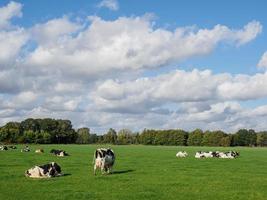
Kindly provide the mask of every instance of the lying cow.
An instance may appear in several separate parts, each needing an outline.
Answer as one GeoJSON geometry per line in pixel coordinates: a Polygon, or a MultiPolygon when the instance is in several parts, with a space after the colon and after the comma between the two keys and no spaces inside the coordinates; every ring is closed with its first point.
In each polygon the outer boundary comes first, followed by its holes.
{"type": "Polygon", "coordinates": [[[187,152],[183,151],[179,151],[178,153],[177,151],[176,157],[180,157],[183,158],[188,156],[187,152]]]}
{"type": "Polygon", "coordinates": [[[217,157],[217,153],[213,151],[206,152],[202,151],[198,151],[197,153],[196,151],[195,158],[210,158],[217,157]]]}
{"type": "Polygon", "coordinates": [[[4,151],[8,150],[7,146],[0,146],[0,150],[3,151],[4,151]]]}
{"type": "Polygon", "coordinates": [[[49,152],[52,153],[55,155],[60,157],[69,156],[69,155],[66,151],[62,150],[57,150],[53,149],[49,152]]]}
{"type": "Polygon", "coordinates": [[[36,148],[35,153],[44,153],[44,150],[42,149],[37,149],[36,148]]]}
{"type": "Polygon", "coordinates": [[[29,146],[25,146],[22,150],[21,148],[21,152],[30,152],[30,150],[29,146]]]}
{"type": "Polygon", "coordinates": [[[94,159],[94,175],[96,175],[96,171],[98,167],[101,170],[102,174],[105,173],[112,173],[112,168],[114,164],[115,160],[115,155],[112,149],[108,148],[109,149],[102,148],[95,150],[94,159]]]}
{"type": "Polygon", "coordinates": [[[216,151],[217,152],[213,151],[206,152],[200,151],[198,151],[197,153],[196,151],[195,158],[228,158],[232,159],[237,157],[238,155],[239,157],[239,153],[235,151],[224,152],[216,151]]]}
{"type": "Polygon", "coordinates": [[[220,155],[218,157],[220,158],[233,159],[239,156],[239,152],[234,151],[231,151],[227,152],[221,152],[217,153],[220,155]]]}
{"type": "Polygon", "coordinates": [[[61,168],[57,163],[53,162],[51,162],[51,163],[40,166],[35,166],[31,168],[25,172],[25,176],[33,178],[49,178],[63,175],[61,173],[61,168]]]}
{"type": "Polygon", "coordinates": [[[10,145],[10,146],[7,147],[10,149],[17,149],[17,147],[15,146],[10,145]]]}

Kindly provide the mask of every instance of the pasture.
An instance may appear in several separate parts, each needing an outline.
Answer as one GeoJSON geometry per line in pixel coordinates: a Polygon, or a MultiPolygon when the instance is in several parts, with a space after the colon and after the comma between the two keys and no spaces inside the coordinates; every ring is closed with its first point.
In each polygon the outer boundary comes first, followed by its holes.
{"type": "Polygon", "coordinates": [[[21,145],[17,150],[0,151],[0,199],[76,199],[131,200],[145,199],[188,200],[267,200],[267,148],[245,148],[237,147],[231,148],[205,147],[143,146],[139,145],[121,146],[110,146],[116,152],[116,160],[114,168],[114,173],[110,175],[101,175],[99,171],[96,177],[93,174],[93,167],[92,163],[94,150],[99,147],[110,147],[107,145],[30,145],[31,152],[24,153],[20,152],[21,145]],[[24,176],[24,171],[35,165],[39,165],[47,163],[52,161],[56,162],[61,166],[64,176],[50,179],[31,179],[24,176]],[[202,159],[194,159],[194,153],[199,150],[218,150],[222,151],[235,150],[240,151],[241,155],[236,159],[220,159],[216,158],[202,159]],[[48,152],[53,148],[66,150],[70,155],[69,157],[56,157],[48,152]],[[185,158],[176,158],[175,155],[178,150],[184,150],[189,153],[189,157],[185,158]],[[37,154],[33,151],[38,148],[44,148],[45,154],[37,154]]]}

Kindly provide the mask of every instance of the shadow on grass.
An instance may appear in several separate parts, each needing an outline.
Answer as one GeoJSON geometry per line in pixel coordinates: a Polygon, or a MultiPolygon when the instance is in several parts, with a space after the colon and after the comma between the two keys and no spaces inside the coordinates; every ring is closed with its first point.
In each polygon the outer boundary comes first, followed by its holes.
{"type": "Polygon", "coordinates": [[[121,171],[115,171],[111,173],[113,174],[121,174],[133,172],[136,170],[119,170],[121,171]]]}
{"type": "Polygon", "coordinates": [[[73,175],[69,173],[65,173],[61,175],[63,176],[62,177],[73,175]]]}

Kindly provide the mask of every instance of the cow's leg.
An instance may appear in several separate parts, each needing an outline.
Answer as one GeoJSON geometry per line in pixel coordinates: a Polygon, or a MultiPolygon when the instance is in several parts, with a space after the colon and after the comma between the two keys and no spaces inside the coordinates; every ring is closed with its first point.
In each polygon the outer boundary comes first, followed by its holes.
{"type": "Polygon", "coordinates": [[[93,171],[94,175],[96,175],[96,171],[97,167],[95,163],[94,168],[94,173],[93,171]]]}

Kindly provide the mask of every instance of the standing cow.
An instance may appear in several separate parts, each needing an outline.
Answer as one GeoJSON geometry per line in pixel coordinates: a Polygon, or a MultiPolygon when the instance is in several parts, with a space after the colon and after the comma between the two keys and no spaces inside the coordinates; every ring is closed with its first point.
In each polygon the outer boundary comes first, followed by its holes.
{"type": "Polygon", "coordinates": [[[101,170],[102,174],[107,173],[112,173],[112,168],[114,164],[115,160],[115,155],[112,149],[108,148],[109,149],[102,148],[95,150],[94,159],[94,175],[96,175],[96,171],[98,167],[101,170]]]}

